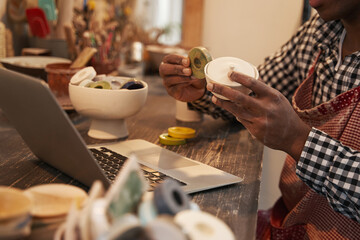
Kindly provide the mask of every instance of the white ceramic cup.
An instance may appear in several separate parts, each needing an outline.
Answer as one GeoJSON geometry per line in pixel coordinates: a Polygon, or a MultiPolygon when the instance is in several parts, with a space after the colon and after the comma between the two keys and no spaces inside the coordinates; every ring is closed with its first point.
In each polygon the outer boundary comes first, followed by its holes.
{"type": "Polygon", "coordinates": [[[191,110],[189,110],[186,102],[183,102],[176,100],[176,114],[175,118],[180,121],[187,122],[198,122],[203,120],[203,114],[197,111],[191,110]]]}
{"type": "MultiPolygon", "coordinates": [[[[250,94],[251,90],[243,86],[239,83],[233,81],[229,79],[228,74],[231,71],[236,71],[257,79],[259,78],[259,74],[257,68],[253,65],[239,58],[231,57],[221,57],[213,60],[206,65],[204,69],[207,83],[215,83],[223,85],[240,91],[246,94],[250,94]]],[[[226,100],[230,100],[220,94],[212,93],[216,96],[220,98],[226,100]]]]}

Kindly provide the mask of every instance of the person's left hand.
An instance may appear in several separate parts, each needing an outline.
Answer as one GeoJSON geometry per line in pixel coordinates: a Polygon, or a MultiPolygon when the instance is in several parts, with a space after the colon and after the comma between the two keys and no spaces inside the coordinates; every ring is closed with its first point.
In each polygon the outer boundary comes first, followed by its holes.
{"type": "Polygon", "coordinates": [[[247,128],[249,132],[265,145],[271,148],[284,151],[291,155],[296,160],[298,160],[311,128],[301,120],[292,107],[287,99],[278,91],[268,86],[260,80],[255,79],[237,72],[232,72],[228,74],[230,79],[237,82],[250,89],[255,93],[255,96],[250,96],[228,87],[217,84],[208,84],[207,89],[212,92],[222,95],[231,101],[223,100],[213,95],[212,101],[217,105],[229,111],[247,128]]]}

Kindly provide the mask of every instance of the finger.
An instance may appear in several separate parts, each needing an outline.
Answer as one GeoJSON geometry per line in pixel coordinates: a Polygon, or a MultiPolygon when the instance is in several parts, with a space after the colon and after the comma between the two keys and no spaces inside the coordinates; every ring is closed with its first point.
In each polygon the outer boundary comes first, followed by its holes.
{"type": "Polygon", "coordinates": [[[267,95],[270,91],[271,93],[271,87],[270,87],[267,85],[261,80],[257,80],[254,78],[244,74],[237,72],[233,71],[229,73],[229,77],[231,80],[239,83],[253,91],[256,95],[260,96],[263,95],[267,95]]]}
{"type": "Polygon", "coordinates": [[[191,69],[183,66],[181,65],[177,65],[165,63],[163,62],[164,63],[160,64],[159,71],[161,77],[167,76],[169,75],[173,75],[190,76],[191,74],[191,69]]]}
{"type": "Polygon", "coordinates": [[[197,99],[203,95],[205,90],[204,88],[200,89],[196,89],[189,85],[186,85],[186,83],[182,83],[184,84],[180,84],[173,86],[175,87],[167,88],[166,89],[169,95],[174,97],[176,99],[182,101],[187,101],[185,102],[193,101],[197,99]]]}
{"type": "Polygon", "coordinates": [[[206,81],[205,79],[190,78],[192,79],[189,81],[191,85],[195,88],[200,89],[204,89],[205,91],[206,81]]]}
{"type": "Polygon", "coordinates": [[[217,84],[214,84],[210,83],[207,85],[207,89],[212,92],[223,96],[227,98],[232,102],[243,105],[244,106],[250,106],[256,107],[260,106],[256,99],[237,90],[232,89],[229,87],[217,84]]]}
{"type": "Polygon", "coordinates": [[[167,76],[167,77],[163,79],[163,85],[166,87],[172,87],[176,85],[183,84],[189,85],[191,81],[190,79],[189,81],[189,77],[183,76],[178,76],[172,75],[174,76],[167,76]]]}
{"type": "Polygon", "coordinates": [[[190,62],[188,57],[185,57],[181,55],[171,54],[170,55],[166,55],[163,59],[164,64],[165,63],[176,64],[181,65],[185,67],[189,67],[190,66],[190,62]]]}
{"type": "Polygon", "coordinates": [[[245,105],[240,104],[236,104],[236,103],[218,98],[215,96],[213,96],[212,99],[213,103],[222,108],[228,111],[234,115],[239,121],[239,119],[243,120],[239,122],[241,122],[245,121],[249,123],[252,123],[254,118],[256,117],[254,114],[255,111],[249,108],[245,105]]]}

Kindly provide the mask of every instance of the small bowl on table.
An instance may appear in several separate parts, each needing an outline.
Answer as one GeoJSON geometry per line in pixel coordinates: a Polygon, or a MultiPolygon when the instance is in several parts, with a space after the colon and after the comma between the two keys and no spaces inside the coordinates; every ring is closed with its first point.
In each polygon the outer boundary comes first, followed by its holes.
{"type": "MultiPolygon", "coordinates": [[[[128,137],[128,131],[125,119],[138,113],[145,104],[147,98],[148,86],[146,82],[138,80],[142,83],[143,87],[138,89],[101,89],[69,84],[69,95],[72,103],[75,109],[78,113],[91,119],[91,123],[88,135],[93,138],[102,139],[116,139],[128,137]]],[[[126,80],[131,78],[119,77],[126,80]]]]}

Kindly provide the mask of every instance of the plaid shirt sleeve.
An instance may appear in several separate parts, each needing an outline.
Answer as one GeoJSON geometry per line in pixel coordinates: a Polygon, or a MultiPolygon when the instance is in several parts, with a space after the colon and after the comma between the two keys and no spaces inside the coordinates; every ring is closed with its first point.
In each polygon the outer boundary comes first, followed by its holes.
{"type": "Polygon", "coordinates": [[[360,222],[360,171],[360,152],[343,145],[339,141],[332,138],[325,133],[315,128],[313,128],[308,137],[297,166],[296,173],[307,185],[320,194],[324,195],[334,210],[356,221],[360,222]]]}
{"type": "Polygon", "coordinates": [[[213,94],[211,92],[207,91],[206,91],[204,95],[201,99],[191,102],[188,103],[188,109],[198,111],[209,115],[213,117],[214,119],[221,118],[224,120],[231,121],[236,121],[236,119],[233,114],[223,109],[212,103],[211,99],[213,94]]]}

